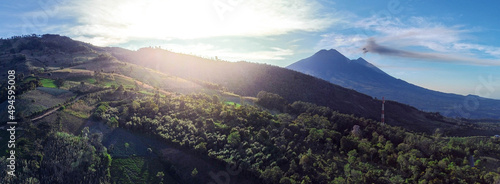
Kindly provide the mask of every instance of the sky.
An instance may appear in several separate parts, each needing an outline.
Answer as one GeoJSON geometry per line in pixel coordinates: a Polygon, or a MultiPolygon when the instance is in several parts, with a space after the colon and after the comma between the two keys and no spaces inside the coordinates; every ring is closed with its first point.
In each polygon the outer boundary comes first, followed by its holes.
{"type": "Polygon", "coordinates": [[[23,1],[4,1],[0,6],[0,37],[6,38],[16,35],[54,33],[100,46],[116,46],[134,50],[144,47],[157,46],[172,51],[212,58],[216,56],[220,59],[231,61],[246,61],[271,64],[283,67],[310,56],[322,49],[335,49],[352,59],[362,57],[392,76],[426,88],[449,93],[478,95],[483,97],[500,99],[500,26],[498,22],[500,2],[491,1],[479,3],[471,1],[393,0],[370,1],[352,0],[262,0],[245,1],[240,0],[41,0],[27,0],[23,1]]]}

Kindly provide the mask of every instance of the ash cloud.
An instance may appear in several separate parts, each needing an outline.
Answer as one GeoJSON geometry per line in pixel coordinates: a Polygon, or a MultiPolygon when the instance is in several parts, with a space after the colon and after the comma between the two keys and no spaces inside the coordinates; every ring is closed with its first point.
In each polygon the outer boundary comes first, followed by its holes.
{"type": "Polygon", "coordinates": [[[415,52],[392,48],[384,46],[377,44],[374,38],[369,38],[367,43],[362,49],[364,53],[369,53],[367,52],[383,55],[399,57],[408,58],[421,59],[429,61],[444,62],[467,64],[483,65],[492,66],[500,66],[500,60],[482,59],[468,57],[464,56],[456,55],[445,54],[433,53],[415,52]]]}

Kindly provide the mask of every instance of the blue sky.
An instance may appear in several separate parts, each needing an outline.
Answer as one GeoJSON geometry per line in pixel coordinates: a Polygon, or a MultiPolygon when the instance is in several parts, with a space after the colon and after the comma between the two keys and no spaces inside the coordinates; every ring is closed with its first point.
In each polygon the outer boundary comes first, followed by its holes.
{"type": "Polygon", "coordinates": [[[461,94],[473,94],[485,97],[500,99],[500,26],[498,22],[500,2],[480,3],[462,0],[458,1],[388,0],[380,1],[342,0],[276,0],[272,1],[260,0],[249,1],[237,0],[151,0],[147,1],[125,0],[28,0],[23,2],[9,1],[3,2],[0,6],[0,37],[9,37],[13,35],[55,33],[101,46],[117,46],[133,49],[150,46],[160,46],[164,49],[207,57],[216,57],[231,61],[244,60],[281,66],[285,66],[313,54],[321,49],[336,49],[351,59],[362,57],[393,76],[427,88],[445,92],[461,94]],[[381,47],[394,50],[405,54],[386,53],[376,49],[381,47]],[[370,48],[365,54],[362,48],[370,48]]]}

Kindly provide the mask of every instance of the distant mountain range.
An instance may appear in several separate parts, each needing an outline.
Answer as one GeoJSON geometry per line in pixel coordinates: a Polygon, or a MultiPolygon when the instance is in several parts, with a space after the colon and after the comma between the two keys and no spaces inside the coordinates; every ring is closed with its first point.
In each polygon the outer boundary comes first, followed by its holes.
{"type": "Polygon", "coordinates": [[[310,57],[296,62],[286,67],[287,68],[317,77],[338,85],[378,98],[384,97],[391,100],[410,105],[422,110],[430,112],[440,112],[443,116],[481,119],[500,119],[500,100],[489,99],[471,95],[466,96],[435,91],[414,85],[403,80],[394,78],[362,58],[353,60],[349,59],[334,49],[322,50],[310,57]]]}

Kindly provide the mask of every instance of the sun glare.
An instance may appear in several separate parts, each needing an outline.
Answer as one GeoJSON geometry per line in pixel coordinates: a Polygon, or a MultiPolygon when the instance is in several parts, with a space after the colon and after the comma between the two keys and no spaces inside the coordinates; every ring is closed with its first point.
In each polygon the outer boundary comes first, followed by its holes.
{"type": "MultiPolygon", "coordinates": [[[[261,36],[278,35],[298,30],[313,31],[325,28],[335,20],[324,17],[317,18],[307,14],[316,12],[316,5],[297,0],[301,6],[290,6],[288,2],[283,0],[271,1],[260,0],[254,3],[249,3],[242,1],[225,1],[221,0],[213,1],[196,0],[176,1],[171,0],[167,1],[158,0],[144,1],[129,0],[105,2],[90,0],[90,2],[82,2],[68,11],[77,11],[76,16],[81,25],[72,30],[76,32],[83,32],[87,35],[104,35],[108,37],[117,37],[130,39],[186,39],[209,38],[225,36],[261,36]],[[81,9],[84,5],[87,9],[81,9]]],[[[67,12],[74,15],[74,12],[67,12]]]]}
{"type": "Polygon", "coordinates": [[[143,35],[154,38],[197,38],[215,34],[207,31],[213,31],[217,20],[215,14],[208,9],[202,2],[182,1],[157,1],[137,2],[127,2],[119,5],[111,18],[118,22],[121,22],[124,26],[124,34],[132,36],[137,35],[143,35]]]}

